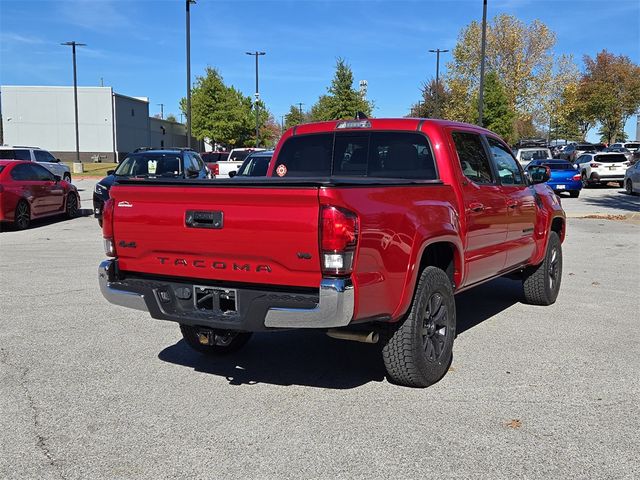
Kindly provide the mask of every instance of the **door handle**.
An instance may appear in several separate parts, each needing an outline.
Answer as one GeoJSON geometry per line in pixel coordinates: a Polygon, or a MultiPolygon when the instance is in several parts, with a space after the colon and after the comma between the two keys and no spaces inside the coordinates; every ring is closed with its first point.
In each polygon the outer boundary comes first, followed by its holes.
{"type": "Polygon", "coordinates": [[[474,202],[469,205],[470,210],[474,212],[480,212],[484,210],[485,208],[483,204],[482,203],[474,202]]]}
{"type": "Polygon", "coordinates": [[[511,209],[516,209],[514,208],[518,207],[518,202],[514,201],[513,202],[509,202],[507,203],[507,207],[511,209]]]}

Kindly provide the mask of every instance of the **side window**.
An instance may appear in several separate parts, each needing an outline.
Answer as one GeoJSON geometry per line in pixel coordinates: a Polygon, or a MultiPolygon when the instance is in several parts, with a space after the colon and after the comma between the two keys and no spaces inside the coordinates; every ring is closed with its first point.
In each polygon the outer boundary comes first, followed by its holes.
{"type": "Polygon", "coordinates": [[[494,179],[487,156],[479,135],[473,133],[459,132],[453,132],[452,136],[458,155],[462,171],[465,176],[476,184],[490,184],[494,183],[494,179]]]}
{"type": "Polygon", "coordinates": [[[31,169],[29,164],[21,164],[16,166],[11,170],[10,174],[12,179],[16,181],[30,181],[35,179],[34,176],[35,176],[31,169]]]}
{"type": "Polygon", "coordinates": [[[37,162],[54,162],[55,158],[48,152],[40,150],[34,150],[34,152],[35,158],[37,162]]]}
{"type": "Polygon", "coordinates": [[[25,150],[21,149],[19,150],[15,150],[14,153],[14,159],[17,160],[22,160],[31,161],[31,157],[30,152],[29,150],[25,150]]]}
{"type": "Polygon", "coordinates": [[[516,161],[512,156],[509,150],[497,140],[491,137],[487,137],[490,149],[493,156],[492,160],[496,168],[500,181],[504,185],[521,185],[524,183],[522,174],[516,161]]]}
{"type": "Polygon", "coordinates": [[[41,181],[54,181],[55,179],[52,173],[45,168],[37,164],[33,164],[28,166],[32,168],[33,176],[34,180],[41,181]]]}
{"type": "Polygon", "coordinates": [[[194,152],[193,156],[195,160],[199,170],[202,170],[204,167],[204,163],[202,159],[199,154],[195,154],[194,152]]]}

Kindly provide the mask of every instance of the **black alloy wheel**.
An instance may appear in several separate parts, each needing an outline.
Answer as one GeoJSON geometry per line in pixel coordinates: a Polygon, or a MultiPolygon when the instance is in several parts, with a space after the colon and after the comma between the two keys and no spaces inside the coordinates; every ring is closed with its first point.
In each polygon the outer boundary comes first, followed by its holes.
{"type": "Polygon", "coordinates": [[[69,218],[75,218],[78,214],[78,204],[76,196],[72,193],[70,193],[67,198],[66,211],[66,216],[69,218]]]}
{"type": "Polygon", "coordinates": [[[434,362],[442,360],[446,339],[448,331],[449,316],[447,308],[443,301],[443,296],[438,293],[434,293],[429,299],[426,305],[426,309],[423,313],[423,321],[422,336],[424,351],[429,361],[434,362]]]}
{"type": "Polygon", "coordinates": [[[23,230],[28,228],[30,223],[30,209],[29,205],[26,200],[21,200],[18,204],[16,208],[14,219],[14,223],[15,227],[19,230],[23,230]]]}
{"type": "Polygon", "coordinates": [[[632,181],[629,179],[627,179],[625,183],[625,190],[627,194],[632,195],[633,193],[633,188],[632,181]]]}

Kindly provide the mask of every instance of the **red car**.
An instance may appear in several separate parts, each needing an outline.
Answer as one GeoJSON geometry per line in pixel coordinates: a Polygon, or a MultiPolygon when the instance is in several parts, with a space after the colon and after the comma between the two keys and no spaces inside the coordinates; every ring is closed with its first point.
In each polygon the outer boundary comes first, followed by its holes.
{"type": "Polygon", "coordinates": [[[0,160],[0,222],[12,222],[17,229],[22,230],[29,227],[31,220],[65,213],[69,218],[75,217],[78,213],[80,201],[76,187],[66,181],[62,180],[43,167],[33,162],[26,161],[0,160]]]}

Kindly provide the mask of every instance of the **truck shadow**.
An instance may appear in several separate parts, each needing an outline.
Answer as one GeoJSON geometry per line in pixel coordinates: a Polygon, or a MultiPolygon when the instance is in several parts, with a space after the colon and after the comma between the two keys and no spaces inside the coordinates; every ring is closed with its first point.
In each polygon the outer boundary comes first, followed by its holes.
{"type": "MultiPolygon", "coordinates": [[[[182,340],[162,350],[157,357],[162,361],[191,368],[196,371],[224,377],[230,385],[249,385],[263,383],[286,386],[297,385],[333,389],[352,389],[371,382],[381,382],[386,377],[379,346],[331,339],[320,331],[297,331],[254,334],[244,349],[230,356],[211,357],[195,352],[182,340]]],[[[474,327],[518,302],[522,295],[520,282],[503,279],[498,279],[456,296],[458,327],[458,334],[465,334],[474,327]]]]}

